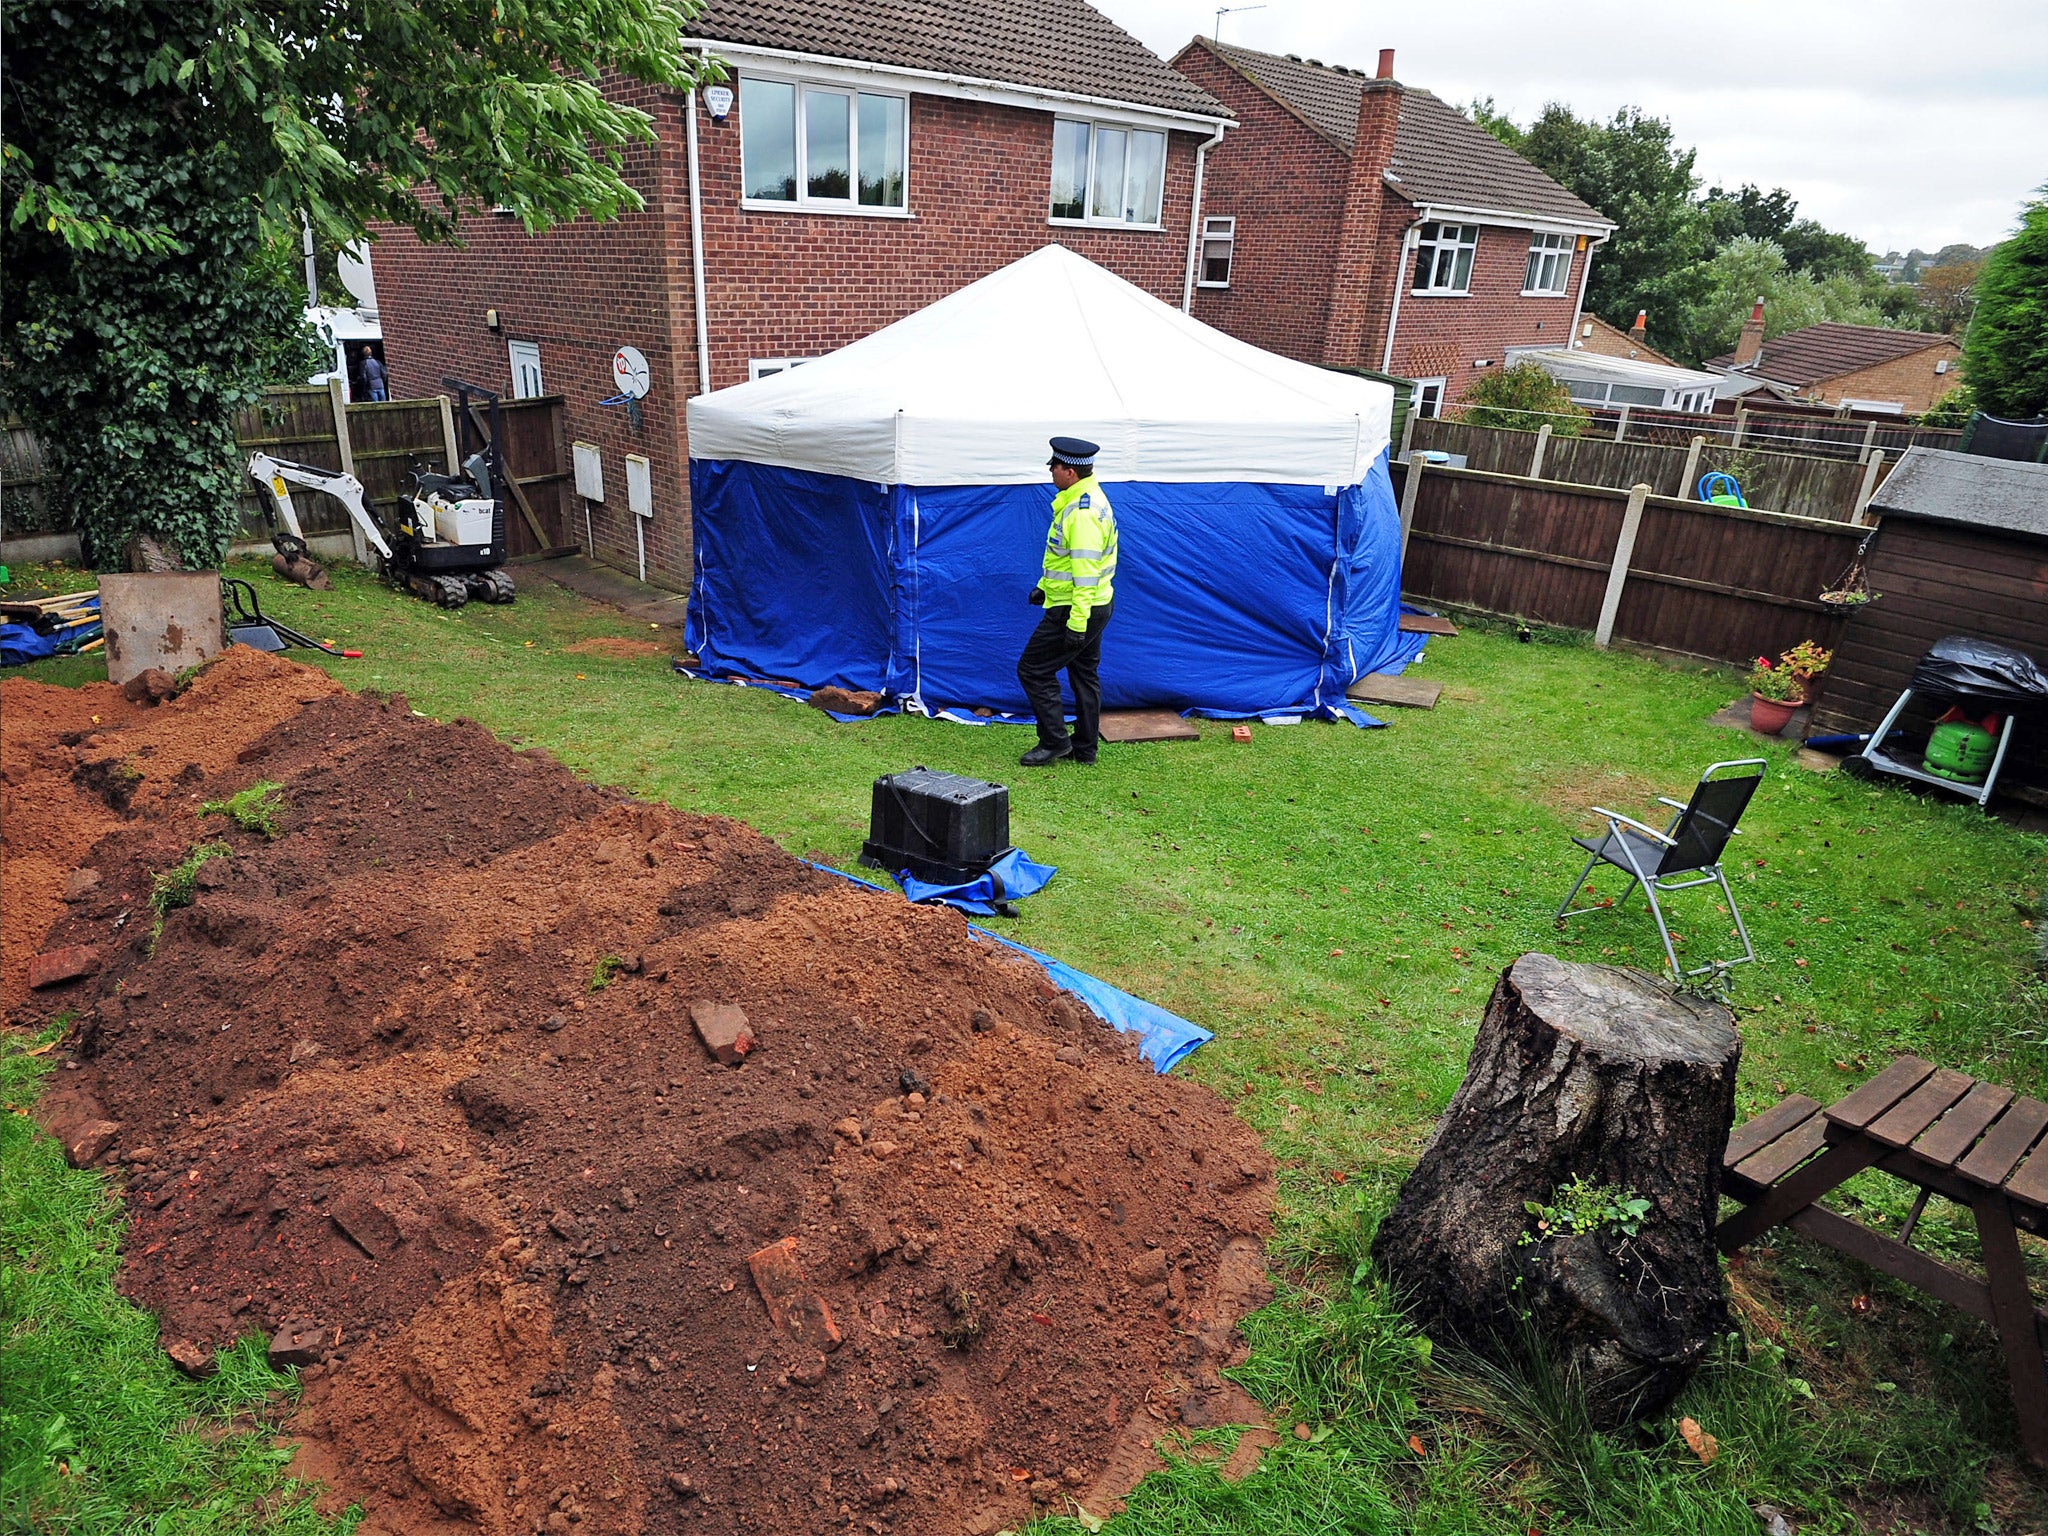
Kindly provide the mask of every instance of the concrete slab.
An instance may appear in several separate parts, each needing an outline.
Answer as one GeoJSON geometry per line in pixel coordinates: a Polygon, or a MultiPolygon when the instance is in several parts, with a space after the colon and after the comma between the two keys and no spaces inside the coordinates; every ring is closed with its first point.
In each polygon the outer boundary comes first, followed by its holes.
{"type": "Polygon", "coordinates": [[[679,629],[683,628],[688,597],[644,582],[586,557],[580,555],[518,563],[512,567],[517,583],[544,578],[594,601],[607,604],[640,621],[679,629]]]}
{"type": "Polygon", "coordinates": [[[1743,730],[1760,737],[1803,741],[1807,733],[1811,712],[1810,706],[1802,706],[1793,713],[1786,726],[1772,738],[1768,733],[1755,731],[1750,723],[1750,701],[1747,696],[1734,700],[1710,717],[1709,723],[1727,728],[1743,730]]]}
{"type": "Polygon", "coordinates": [[[1099,720],[1102,740],[1113,743],[1132,743],[1177,740],[1198,740],[1201,733],[1195,723],[1167,710],[1104,711],[1099,720]]]}
{"type": "Polygon", "coordinates": [[[1442,683],[1396,674],[1368,674],[1347,688],[1347,697],[1355,701],[1427,709],[1434,709],[1444,687],[1442,683]]]}
{"type": "Polygon", "coordinates": [[[109,681],[122,684],[153,666],[173,675],[221,653],[226,647],[219,573],[211,570],[143,573],[109,573],[98,578],[109,681]]]}

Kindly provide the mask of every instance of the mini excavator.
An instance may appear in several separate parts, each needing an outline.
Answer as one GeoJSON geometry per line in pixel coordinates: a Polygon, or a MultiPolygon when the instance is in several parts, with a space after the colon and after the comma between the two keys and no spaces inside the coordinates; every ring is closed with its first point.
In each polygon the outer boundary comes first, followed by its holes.
{"type": "Polygon", "coordinates": [[[290,495],[293,484],[325,492],[339,501],[366,540],[378,551],[380,575],[445,608],[459,608],[473,598],[499,604],[512,602],[517,594],[506,563],[505,506],[497,491],[505,476],[499,452],[498,394],[449,380],[461,396],[457,414],[466,446],[473,433],[469,397],[474,394],[487,403],[491,434],[462,463],[461,475],[416,470],[413,495],[401,500],[390,526],[370,511],[357,477],[256,452],[249,461],[249,474],[270,494],[263,511],[274,548],[273,569],[286,579],[319,590],[329,585],[325,571],[312,559],[290,495]]]}

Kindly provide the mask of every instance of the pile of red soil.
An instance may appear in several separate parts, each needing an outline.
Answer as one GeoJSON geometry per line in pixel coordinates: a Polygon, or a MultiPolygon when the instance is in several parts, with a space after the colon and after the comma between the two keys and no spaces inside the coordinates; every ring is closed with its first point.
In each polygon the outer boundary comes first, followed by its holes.
{"type": "Polygon", "coordinates": [[[370,1531],[992,1531],[1073,1499],[1098,1513],[1137,1476],[1166,1421],[1242,1417],[1215,1374],[1237,1348],[1231,1324],[1256,1297],[1273,1183],[1254,1135],[1205,1089],[1151,1072],[1133,1048],[1025,960],[971,935],[957,913],[916,907],[808,868],[742,825],[628,801],[464,722],[432,724],[395,699],[347,696],[318,672],[237,650],[160,708],[118,707],[101,691],[0,684],[7,756],[5,992],[17,1024],[76,1015],[45,1123],[109,1122],[79,1148],[122,1172],[131,1216],[121,1284],[162,1319],[166,1345],[191,1362],[250,1329],[284,1330],[309,1357],[301,1466],[367,1505],[370,1531]],[[741,1066],[719,1065],[696,1036],[690,1008],[738,1004],[757,1040],[741,1066]],[[793,1237],[799,1311],[778,1329],[748,1260],[793,1237]],[[65,944],[97,947],[99,967],[81,980],[25,995],[26,956],[65,944]],[[274,839],[202,808],[261,779],[284,786],[274,839]],[[155,920],[151,882],[206,840],[233,850],[198,867],[194,901],[155,920]],[[82,864],[98,874],[68,905],[48,893],[82,864]],[[33,870],[37,899],[15,900],[17,868],[33,870]]]}

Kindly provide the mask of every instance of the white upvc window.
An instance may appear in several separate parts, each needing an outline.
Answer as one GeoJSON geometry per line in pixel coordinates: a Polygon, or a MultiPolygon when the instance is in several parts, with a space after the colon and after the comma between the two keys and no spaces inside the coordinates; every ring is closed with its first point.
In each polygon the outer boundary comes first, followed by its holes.
{"type": "Polygon", "coordinates": [[[1234,216],[1205,216],[1203,223],[1200,272],[1197,286],[1209,288],[1229,288],[1234,252],[1234,216]]]}
{"type": "Polygon", "coordinates": [[[513,399],[539,398],[545,393],[539,344],[531,341],[512,340],[508,344],[508,353],[513,385],[513,399]]]}
{"type": "Polygon", "coordinates": [[[1433,223],[1421,225],[1414,275],[1413,291],[1418,294],[1469,294],[1471,275],[1480,226],[1433,223]]]}
{"type": "Polygon", "coordinates": [[[1167,143],[1166,133],[1115,124],[1055,118],[1049,221],[1056,224],[1086,224],[1160,228],[1167,143]]]}
{"type": "Polygon", "coordinates": [[[762,76],[742,75],[739,106],[742,149],[742,201],[745,206],[895,216],[907,215],[908,97],[762,76]]]}
{"type": "Polygon", "coordinates": [[[1525,271],[1524,295],[1563,295],[1567,293],[1575,241],[1574,235],[1536,232],[1532,234],[1525,271]]]}
{"type": "Polygon", "coordinates": [[[1415,417],[1425,419],[1438,417],[1441,413],[1446,379],[1441,377],[1415,380],[1411,393],[1410,410],[1415,417]]]}
{"type": "Polygon", "coordinates": [[[751,359],[749,363],[750,382],[794,369],[815,359],[811,357],[751,359]]]}

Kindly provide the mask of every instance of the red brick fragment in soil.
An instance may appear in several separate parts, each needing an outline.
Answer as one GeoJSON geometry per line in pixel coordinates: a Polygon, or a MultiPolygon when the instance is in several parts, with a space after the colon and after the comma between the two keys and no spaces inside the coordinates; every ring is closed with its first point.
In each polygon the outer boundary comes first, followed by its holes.
{"type": "Polygon", "coordinates": [[[284,1328],[305,1365],[299,1464],[390,1536],[844,1531],[878,1525],[905,1536],[1010,1528],[1128,1465],[1197,1393],[1196,1418],[1231,1413],[1213,1375],[1241,1347],[1211,1294],[1231,1266],[1257,1271],[1274,1185],[1254,1134],[1198,1084],[1160,1075],[1031,964],[971,937],[960,915],[849,886],[803,865],[742,825],[630,802],[467,724],[423,721],[402,700],[344,696],[325,675],[238,647],[170,701],[144,711],[106,687],[68,691],[0,680],[6,748],[4,987],[18,1025],[76,1015],[42,1124],[107,1121],[130,1222],[119,1283],[194,1350],[284,1328]],[[834,1353],[768,1322],[747,1257],[793,1237],[797,1298],[816,1297],[844,1338],[834,1353]],[[203,836],[235,852],[148,951],[147,890],[203,836]],[[742,1072],[706,1057],[689,1004],[705,998],[740,1008],[760,1032],[742,1072]],[[282,835],[270,841],[194,813],[261,778],[283,785],[282,835]],[[28,993],[27,958],[70,943],[101,947],[102,969],[61,992],[28,993]],[[597,962],[620,954],[642,962],[591,993],[597,962]],[[101,883],[67,906],[64,877],[85,863],[101,883]]]}
{"type": "Polygon", "coordinates": [[[77,944],[39,953],[30,960],[28,968],[28,986],[32,989],[42,989],[89,976],[99,969],[101,958],[99,949],[94,945],[77,944]]]}
{"type": "Polygon", "coordinates": [[[690,1016],[700,1040],[718,1062],[730,1066],[739,1065],[754,1047],[755,1040],[744,1011],[738,1006],[727,1003],[698,1002],[691,1005],[690,1016]]]}

